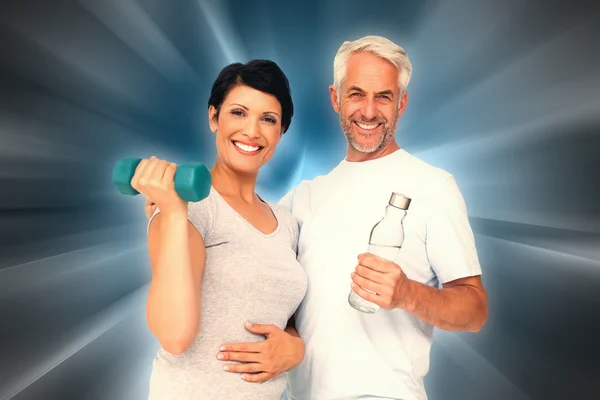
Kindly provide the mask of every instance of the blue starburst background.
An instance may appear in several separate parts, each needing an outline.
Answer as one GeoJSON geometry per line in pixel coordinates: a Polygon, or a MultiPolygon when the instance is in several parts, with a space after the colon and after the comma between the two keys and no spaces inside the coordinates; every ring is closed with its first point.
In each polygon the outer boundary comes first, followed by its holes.
{"type": "Polygon", "coordinates": [[[600,321],[600,96],[600,13],[586,3],[550,1],[405,1],[395,0],[347,1],[99,0],[60,1],[3,1],[0,18],[0,399],[145,399],[150,371],[158,344],[146,327],[144,303],[150,277],[145,238],[143,199],[120,196],[110,182],[114,162],[123,157],[156,155],[179,163],[190,160],[214,163],[214,139],[207,127],[206,106],[210,87],[219,70],[230,62],[261,58],[274,59],[290,78],[297,113],[276,154],[259,177],[259,194],[273,202],[302,180],[327,172],[344,157],[346,143],[328,99],[334,53],[343,41],[371,34],[384,35],[406,48],[414,65],[407,109],[396,133],[401,146],[419,157],[454,174],[466,200],[484,272],[490,315],[487,325],[477,334],[436,331],[427,389],[431,400],[600,399],[600,321]]]}

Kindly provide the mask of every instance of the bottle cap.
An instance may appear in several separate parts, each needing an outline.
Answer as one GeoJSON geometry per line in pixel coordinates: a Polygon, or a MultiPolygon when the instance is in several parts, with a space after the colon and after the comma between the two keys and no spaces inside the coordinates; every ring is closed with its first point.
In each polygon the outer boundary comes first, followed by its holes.
{"type": "Polygon", "coordinates": [[[391,196],[389,201],[389,205],[391,205],[395,207],[400,209],[407,210],[409,207],[411,200],[411,199],[402,194],[397,192],[393,192],[391,196]]]}

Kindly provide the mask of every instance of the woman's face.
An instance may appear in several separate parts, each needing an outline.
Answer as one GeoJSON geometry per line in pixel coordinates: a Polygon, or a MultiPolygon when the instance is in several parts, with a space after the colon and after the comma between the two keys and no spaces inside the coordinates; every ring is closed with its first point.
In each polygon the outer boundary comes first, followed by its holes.
{"type": "Polygon", "coordinates": [[[225,98],[221,107],[218,118],[216,118],[217,111],[212,105],[209,109],[209,122],[211,131],[216,132],[216,143],[218,156],[229,168],[239,173],[256,175],[258,171],[271,157],[282,136],[282,112],[280,103],[275,96],[254,89],[244,85],[240,85],[233,88],[225,98]]]}

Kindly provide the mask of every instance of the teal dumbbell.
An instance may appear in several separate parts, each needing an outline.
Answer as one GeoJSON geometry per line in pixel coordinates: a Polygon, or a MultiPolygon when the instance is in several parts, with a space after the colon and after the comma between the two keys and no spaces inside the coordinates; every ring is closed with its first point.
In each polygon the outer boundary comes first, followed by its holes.
{"type": "MultiPolygon", "coordinates": [[[[212,178],[209,171],[205,165],[201,163],[190,163],[179,166],[176,171],[174,181],[175,189],[181,199],[190,202],[198,202],[208,197],[212,183],[212,178]]],[[[128,158],[118,161],[115,165],[113,171],[113,182],[120,193],[127,195],[136,195],[140,193],[131,186],[131,181],[135,173],[137,166],[141,162],[142,158],[128,158]]]]}

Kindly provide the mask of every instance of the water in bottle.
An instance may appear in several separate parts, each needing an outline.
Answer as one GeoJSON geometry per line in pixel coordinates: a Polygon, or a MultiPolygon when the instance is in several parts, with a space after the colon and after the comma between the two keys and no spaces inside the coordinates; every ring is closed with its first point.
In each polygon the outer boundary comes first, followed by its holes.
{"type": "MultiPolygon", "coordinates": [[[[394,192],[391,196],[388,204],[385,210],[385,215],[379,222],[375,224],[371,231],[367,252],[393,262],[398,254],[404,241],[404,234],[403,221],[411,201],[411,199],[399,193],[394,192]]],[[[366,313],[374,313],[379,310],[379,306],[358,296],[353,290],[351,290],[348,299],[349,304],[357,310],[366,313]]]]}

